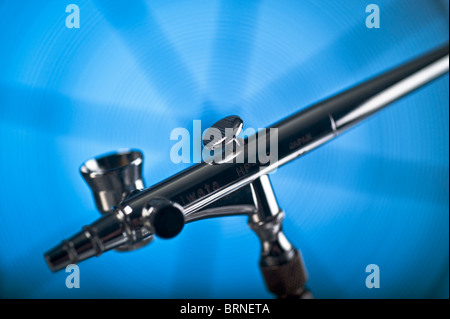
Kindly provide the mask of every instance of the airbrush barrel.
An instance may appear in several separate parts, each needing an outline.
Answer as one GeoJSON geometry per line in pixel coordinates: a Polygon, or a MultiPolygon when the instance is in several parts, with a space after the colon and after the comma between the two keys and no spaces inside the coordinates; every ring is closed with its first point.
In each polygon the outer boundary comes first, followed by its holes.
{"type": "MultiPolygon", "coordinates": [[[[136,243],[136,232],[140,232],[144,229],[149,233],[161,232],[166,232],[167,225],[162,224],[155,228],[155,216],[163,216],[162,210],[154,209],[151,203],[156,198],[164,199],[167,204],[157,207],[166,207],[175,217],[181,212],[187,220],[195,220],[195,214],[212,203],[230,194],[260,177],[329,141],[347,129],[393,102],[448,72],[449,66],[449,49],[448,45],[369,80],[341,93],[302,110],[270,126],[277,129],[278,148],[276,161],[261,162],[256,153],[261,144],[267,148],[263,151],[269,155],[271,151],[267,136],[258,133],[245,139],[243,143],[244,162],[235,161],[219,164],[201,162],[149,188],[133,193],[119,204],[113,211],[79,233],[46,253],[46,260],[52,270],[56,271],[71,263],[75,263],[108,250],[127,244],[136,243]],[[249,162],[248,158],[257,158],[255,162],[249,162]],[[262,138],[266,139],[261,143],[262,138]]],[[[178,231],[182,228],[177,224],[172,227],[178,231]]],[[[181,219],[176,217],[177,223],[182,223],[181,219]]]]}
{"type": "MultiPolygon", "coordinates": [[[[442,48],[344,92],[305,109],[269,127],[278,128],[278,160],[269,165],[258,162],[254,163],[228,163],[213,165],[204,162],[187,169],[145,190],[137,196],[130,198],[126,204],[132,207],[142,207],[152,196],[160,196],[168,198],[181,204],[184,208],[186,216],[191,214],[214,201],[257,178],[323,144],[347,129],[389,104],[447,72],[449,67],[449,47],[442,48]]],[[[256,152],[258,146],[252,147],[251,143],[258,144],[258,137],[245,140],[246,151],[245,158],[258,157],[248,152],[256,152]]],[[[270,153],[268,141],[266,152],[270,153]]]]}

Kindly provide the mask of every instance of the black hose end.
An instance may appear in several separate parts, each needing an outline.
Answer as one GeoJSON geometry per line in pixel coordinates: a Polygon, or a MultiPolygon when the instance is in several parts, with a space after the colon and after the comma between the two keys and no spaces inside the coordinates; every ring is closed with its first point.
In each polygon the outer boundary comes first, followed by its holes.
{"type": "Polygon", "coordinates": [[[299,253],[296,249],[293,258],[289,261],[280,265],[276,265],[268,266],[261,264],[261,268],[268,290],[275,294],[279,298],[312,298],[312,295],[304,288],[308,278],[305,266],[299,253]]]}

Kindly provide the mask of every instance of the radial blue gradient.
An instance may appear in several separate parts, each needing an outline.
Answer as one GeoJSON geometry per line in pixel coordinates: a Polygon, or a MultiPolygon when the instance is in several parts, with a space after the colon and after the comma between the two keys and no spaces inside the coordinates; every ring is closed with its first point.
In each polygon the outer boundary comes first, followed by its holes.
{"type": "MultiPolygon", "coordinates": [[[[90,192],[78,172],[81,163],[92,156],[120,148],[139,148],[145,153],[144,174],[149,186],[189,166],[170,162],[170,132],[178,126],[192,130],[192,120],[202,120],[203,129],[227,114],[240,114],[246,127],[263,127],[298,110],[430,50],[448,41],[448,1],[377,0],[381,13],[381,29],[366,29],[365,1],[244,1],[232,0],[164,1],[76,1],[81,11],[81,29],[66,29],[65,1],[44,1],[0,1],[0,194],[0,296],[4,298],[270,298],[258,268],[259,242],[242,217],[221,218],[189,224],[177,238],[167,241],[156,239],[150,246],[131,253],[110,252],[80,264],[81,289],[66,289],[64,272],[52,274],[44,263],[43,252],[98,217],[90,192]]],[[[447,75],[390,106],[331,143],[278,170],[271,178],[280,204],[286,212],[285,233],[302,252],[310,275],[309,286],[317,298],[449,298],[449,79],[447,75]],[[375,262],[381,270],[381,289],[367,289],[365,267],[375,262]]]]}

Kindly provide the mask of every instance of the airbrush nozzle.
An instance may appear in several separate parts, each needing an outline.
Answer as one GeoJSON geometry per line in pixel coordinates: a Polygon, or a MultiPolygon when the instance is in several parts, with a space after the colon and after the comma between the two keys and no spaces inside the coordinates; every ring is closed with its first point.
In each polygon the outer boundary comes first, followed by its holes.
{"type": "Polygon", "coordinates": [[[144,246],[153,238],[153,234],[165,239],[174,237],[180,233],[184,225],[184,217],[183,210],[181,206],[166,199],[156,197],[148,202],[145,208],[133,210],[130,206],[124,205],[118,207],[110,213],[104,215],[92,224],[83,227],[81,231],[45,253],[45,258],[49,267],[53,271],[57,271],[64,268],[70,264],[76,264],[84,260],[94,256],[99,256],[104,252],[124,246],[130,246],[136,248],[144,246]]]}
{"type": "Polygon", "coordinates": [[[105,251],[115,248],[127,243],[129,239],[127,235],[125,224],[117,218],[117,214],[109,214],[102,217],[92,224],[88,226],[84,226],[82,230],[73,236],[61,242],[61,243],[45,253],[45,258],[49,267],[53,271],[57,271],[64,268],[68,265],[77,263],[93,256],[99,256],[105,251]]]}

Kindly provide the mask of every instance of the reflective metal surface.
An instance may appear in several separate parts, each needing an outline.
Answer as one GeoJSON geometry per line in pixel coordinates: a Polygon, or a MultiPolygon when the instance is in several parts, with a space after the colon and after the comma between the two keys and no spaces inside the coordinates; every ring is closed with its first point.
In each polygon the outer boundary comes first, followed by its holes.
{"type": "MultiPolygon", "coordinates": [[[[143,155],[139,150],[119,150],[119,151],[106,154],[91,159],[85,162],[80,168],[80,172],[84,179],[91,189],[97,209],[102,214],[108,213],[129,195],[134,192],[144,189],[145,185],[142,175],[143,155]]],[[[152,237],[146,230],[142,229],[136,233],[137,239],[133,244],[125,244],[114,249],[118,251],[131,251],[140,248],[144,246],[152,241],[152,237]]]]}
{"type": "Polygon", "coordinates": [[[130,194],[134,191],[145,188],[144,182],[142,176],[142,170],[143,156],[141,152],[137,150],[125,150],[103,155],[86,161],[80,168],[80,172],[92,191],[97,208],[102,214],[109,212],[130,194]]]}
{"type": "MultiPolygon", "coordinates": [[[[375,112],[387,105],[447,72],[449,67],[448,46],[440,49],[361,84],[295,114],[270,126],[278,129],[278,147],[276,160],[267,162],[261,161],[256,153],[263,144],[265,154],[273,159],[274,152],[265,136],[258,134],[245,140],[242,148],[238,151],[244,154],[244,164],[235,161],[218,165],[210,165],[203,162],[187,169],[147,189],[131,194],[118,204],[116,195],[112,201],[99,194],[96,199],[103,211],[112,202],[116,208],[82,231],[46,253],[46,260],[52,270],[58,270],[70,263],[75,263],[125,244],[133,245],[155,233],[149,213],[155,206],[151,204],[154,198],[163,198],[180,206],[185,216],[185,223],[205,218],[239,214],[246,214],[250,216],[249,223],[260,239],[262,246],[262,266],[285,265],[296,256],[292,246],[281,231],[281,224],[284,214],[279,208],[266,175],[280,166],[320,146],[375,112]],[[258,158],[257,163],[249,163],[248,158],[258,158]],[[251,192],[251,201],[247,195],[251,192]]],[[[94,192],[101,191],[101,187],[92,183],[94,192]]],[[[97,167],[92,164],[91,167],[94,172],[97,167]]],[[[88,166],[85,173],[91,173],[88,166]]],[[[95,179],[95,174],[89,177],[95,179]]]]}

